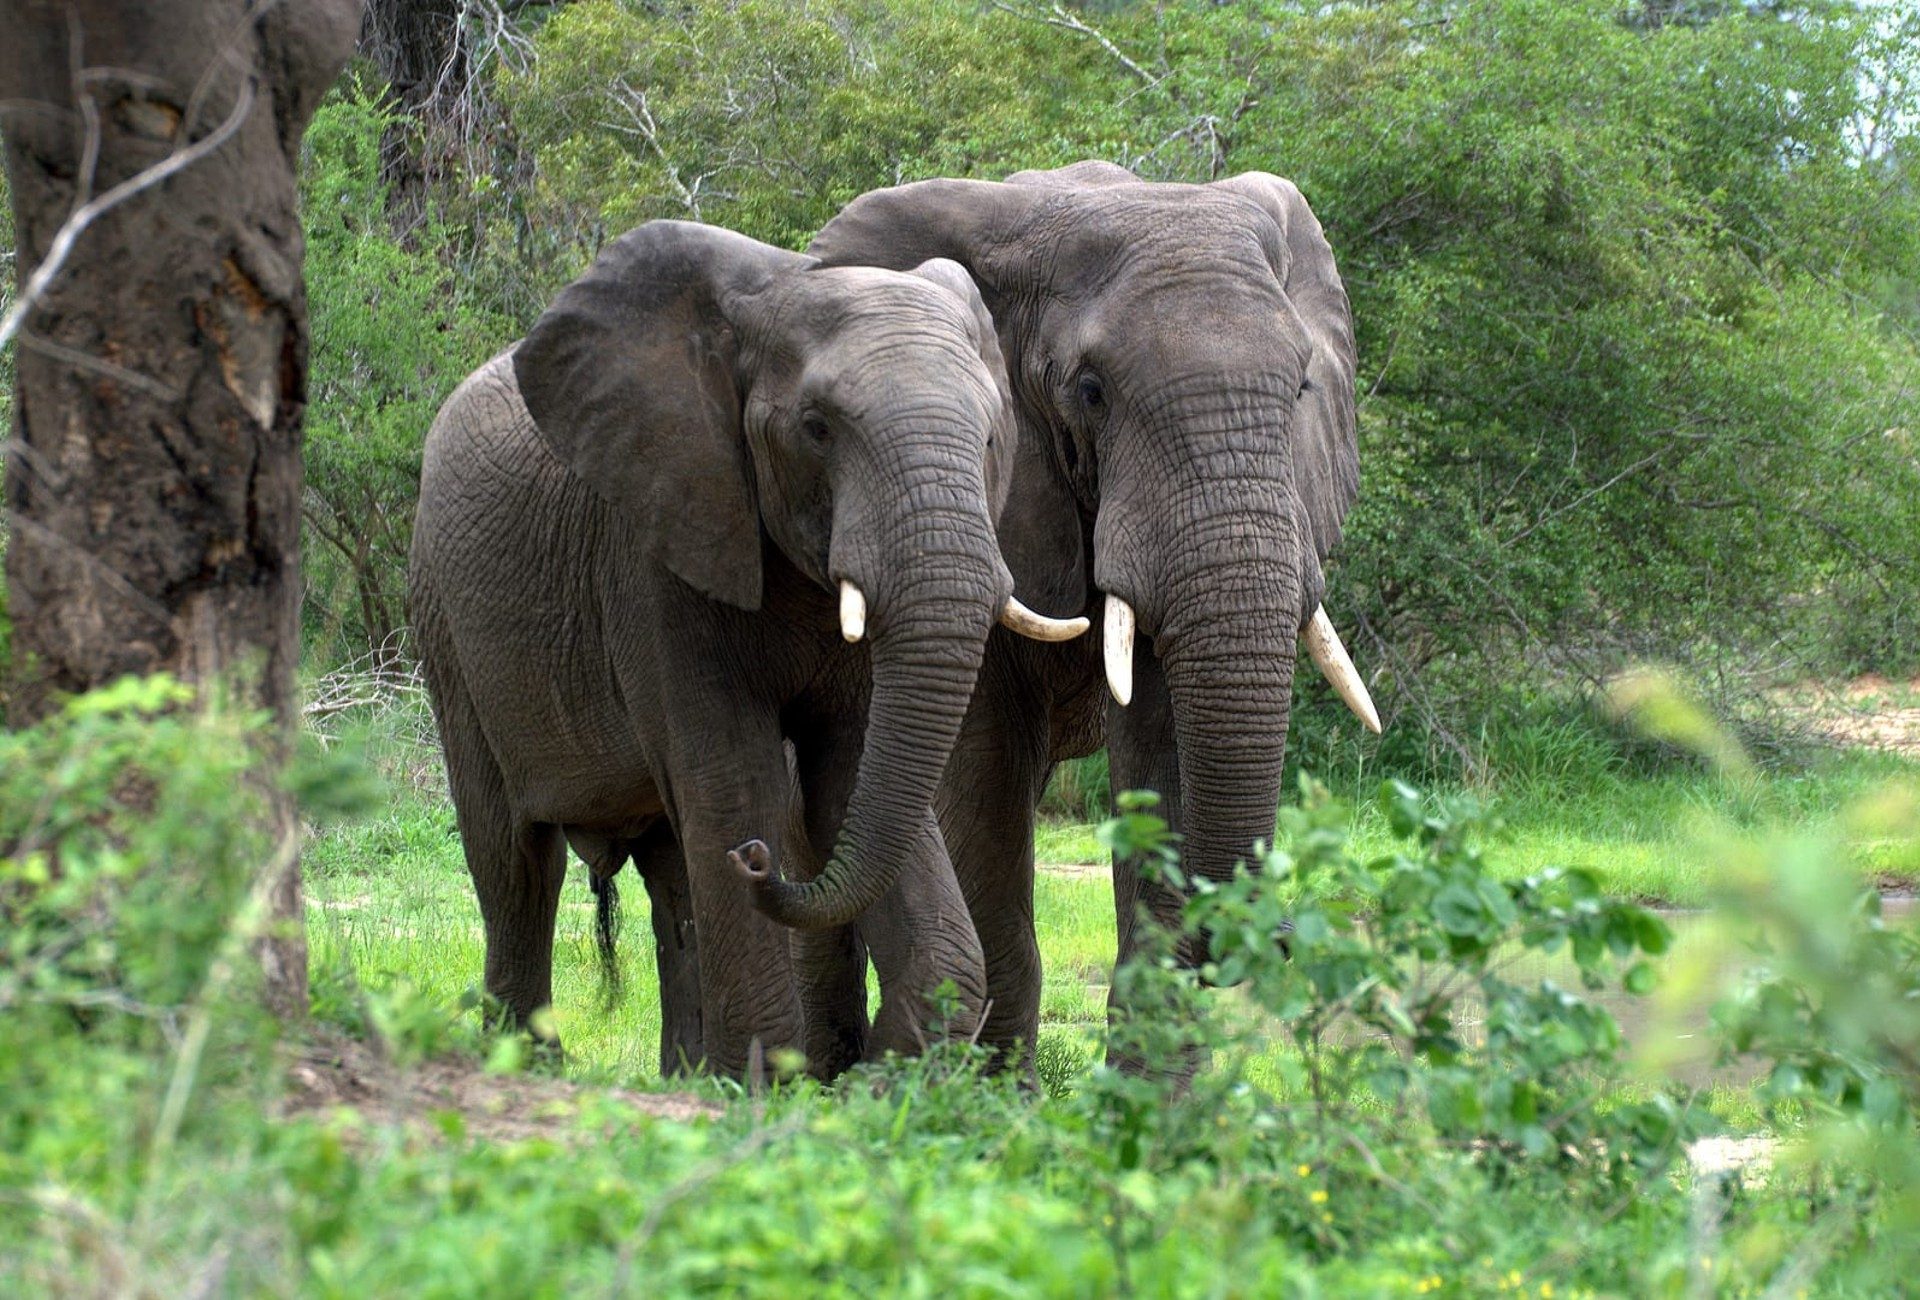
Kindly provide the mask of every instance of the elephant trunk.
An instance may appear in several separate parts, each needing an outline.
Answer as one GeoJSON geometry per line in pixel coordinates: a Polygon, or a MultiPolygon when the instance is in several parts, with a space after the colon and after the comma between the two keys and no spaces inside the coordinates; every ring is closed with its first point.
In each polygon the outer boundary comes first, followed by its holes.
{"type": "Polygon", "coordinates": [[[791,928],[817,930],[850,923],[894,886],[935,796],[972,694],[991,625],[1012,590],[978,488],[956,490],[952,467],[918,465],[889,477],[905,484],[889,525],[863,539],[878,545],[859,546],[848,540],[849,566],[873,574],[858,586],[870,596],[872,685],[859,772],[832,855],[821,874],[803,885],[785,880],[774,869],[747,870],[756,907],[791,928]]]}
{"type": "MultiPolygon", "coordinates": [[[[1272,842],[1286,746],[1302,586],[1294,555],[1292,532],[1283,515],[1266,514],[1250,529],[1244,514],[1235,528],[1222,530],[1217,546],[1201,534],[1170,572],[1155,649],[1164,670],[1178,753],[1183,868],[1192,876],[1217,881],[1231,877],[1236,863],[1248,859],[1256,841],[1272,842]]],[[[1147,894],[1166,921],[1175,921],[1180,900],[1152,890],[1147,894]]],[[[1196,965],[1206,954],[1195,950],[1182,956],[1196,965]]]]}

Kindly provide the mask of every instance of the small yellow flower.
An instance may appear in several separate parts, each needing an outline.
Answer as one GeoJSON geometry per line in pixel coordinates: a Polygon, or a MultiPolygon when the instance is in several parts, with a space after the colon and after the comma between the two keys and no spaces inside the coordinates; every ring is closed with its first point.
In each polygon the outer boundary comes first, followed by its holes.
{"type": "Polygon", "coordinates": [[[1310,1165],[1304,1163],[1297,1166],[1296,1172],[1299,1177],[1304,1178],[1309,1177],[1312,1171],[1310,1165]]]}
{"type": "Polygon", "coordinates": [[[1321,1216],[1322,1223],[1333,1223],[1333,1215],[1329,1212],[1323,1212],[1321,1216]]]}
{"type": "Polygon", "coordinates": [[[1552,1300],[1554,1293],[1554,1288],[1550,1282],[1542,1282],[1540,1289],[1540,1295],[1543,1300],[1552,1300]]]}
{"type": "Polygon", "coordinates": [[[1323,1204],[1327,1202],[1328,1198],[1328,1193],[1323,1189],[1316,1189],[1310,1193],[1310,1201],[1315,1204],[1323,1204]]]}

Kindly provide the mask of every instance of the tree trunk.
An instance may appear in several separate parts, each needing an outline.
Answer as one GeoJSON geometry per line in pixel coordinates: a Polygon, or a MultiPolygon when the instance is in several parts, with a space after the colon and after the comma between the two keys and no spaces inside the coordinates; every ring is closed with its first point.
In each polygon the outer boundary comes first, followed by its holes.
{"type": "Polygon", "coordinates": [[[467,99],[471,71],[467,47],[461,30],[462,4],[457,0],[368,0],[360,38],[360,52],[373,63],[397,99],[401,117],[384,132],[381,144],[382,173],[388,187],[388,214],[398,232],[406,234],[423,215],[430,181],[448,141],[443,136],[459,133],[461,116],[472,108],[467,99]],[[415,143],[413,132],[424,131],[428,137],[415,143]]]}
{"type": "MultiPolygon", "coordinates": [[[[297,656],[301,453],[308,343],[295,179],[300,138],[315,106],[352,51],[360,0],[308,0],[268,6],[241,0],[0,0],[0,101],[23,290],[78,207],[197,142],[219,141],[179,170],[100,213],[81,233],[20,332],[13,442],[6,463],[6,501],[13,526],[6,562],[17,681],[11,704],[15,724],[42,717],[59,697],[127,675],[166,671],[196,683],[239,670],[254,698],[290,727],[297,656]]],[[[297,857],[276,885],[274,937],[262,944],[268,999],[280,1011],[304,1010],[306,978],[297,857]]],[[[277,802],[275,830],[293,834],[292,808],[277,802]]]]}

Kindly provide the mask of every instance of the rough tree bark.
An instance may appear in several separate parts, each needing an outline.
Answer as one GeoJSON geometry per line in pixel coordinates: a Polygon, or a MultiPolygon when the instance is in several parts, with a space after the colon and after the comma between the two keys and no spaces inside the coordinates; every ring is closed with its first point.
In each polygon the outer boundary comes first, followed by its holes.
{"type": "MultiPolygon", "coordinates": [[[[460,112],[468,80],[468,53],[461,31],[463,0],[368,0],[360,36],[359,51],[371,61],[398,101],[401,115],[434,136],[444,135],[460,112]]],[[[383,176],[387,183],[389,215],[403,233],[422,215],[431,171],[438,171],[436,156],[444,142],[437,139],[422,141],[418,152],[406,126],[397,123],[385,132],[381,146],[383,176]]]]}
{"type": "MultiPolygon", "coordinates": [[[[216,148],[96,216],[27,314],[19,338],[14,436],[6,460],[6,503],[13,528],[6,563],[17,679],[10,706],[17,725],[43,715],[57,697],[131,673],[169,672],[194,683],[239,671],[256,698],[290,726],[297,655],[301,452],[308,342],[295,183],[299,141],[313,110],[353,49],[361,0],[0,0],[0,112],[16,227],[21,291],[80,206],[177,152],[219,135],[216,148]]],[[[296,856],[273,896],[279,924],[262,947],[269,1002],[286,1013],[305,1009],[306,973],[296,856]]],[[[276,830],[292,835],[292,809],[278,805],[276,830]]]]}

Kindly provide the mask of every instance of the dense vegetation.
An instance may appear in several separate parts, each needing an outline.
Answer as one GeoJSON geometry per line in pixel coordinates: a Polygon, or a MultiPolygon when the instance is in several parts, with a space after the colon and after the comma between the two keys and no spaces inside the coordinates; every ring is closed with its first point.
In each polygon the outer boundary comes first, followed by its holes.
{"type": "MultiPolygon", "coordinates": [[[[79,698],[58,719],[0,739],[0,892],[13,910],[0,977],[0,1202],[0,1288],[23,1294],[769,1294],[1493,1295],[1890,1294],[1918,1262],[1920,953],[1912,926],[1881,923],[1875,898],[1836,879],[1859,868],[1848,840],[1902,845],[1907,871],[1920,864],[1920,802],[1891,788],[1813,820],[1782,790],[1753,788],[1735,744],[1716,737],[1721,772],[1695,796],[1718,809],[1708,861],[1719,920],[1683,936],[1582,869],[1510,870],[1484,811],[1390,782],[1371,803],[1372,848],[1357,847],[1348,809],[1311,787],[1254,874],[1197,898],[1189,915],[1214,933],[1220,973],[1246,982],[1229,998],[1151,958],[1118,973],[1145,1014],[1112,1032],[1149,1060],[1204,1049],[1214,1064],[1186,1091],[1097,1065],[1100,953],[1104,882],[1052,878],[1041,896],[1049,985],[1037,1091],[985,1076],[964,1044],[857,1073],[831,1092],[778,1073],[753,1098],[713,1083],[668,1106],[646,1092],[647,1027],[623,1009],[597,1034],[588,911],[565,908],[558,989],[576,1084],[528,1073],[522,1040],[478,1041],[470,1002],[477,920],[435,800],[427,812],[389,798],[372,820],[324,832],[313,865],[316,1027],[280,1045],[248,993],[244,954],[265,847],[231,794],[250,766],[252,718],[178,709],[181,689],[159,681],[79,698]],[[1698,1035],[1718,999],[1701,1064],[1739,1052],[1758,1084],[1699,1089],[1666,1081],[1662,1016],[1698,1035]],[[1795,1142],[1759,1173],[1694,1168],[1685,1143],[1722,1127],[1795,1142]],[[204,886],[182,891],[154,863],[199,862],[204,886]],[[1767,935],[1760,982],[1730,978],[1756,959],[1751,934],[1767,935]],[[1616,1015],[1634,1017],[1641,1051],[1628,1053],[1616,1015]],[[1293,923],[1288,957],[1271,940],[1282,915],[1293,923]]],[[[316,818],[368,807],[363,767],[332,750],[295,764],[294,780],[316,818]]],[[[1177,862],[1150,807],[1133,803],[1099,831],[1104,844],[1166,870],[1177,862]]],[[[1641,714],[1670,737],[1715,733],[1677,697],[1642,691],[1641,714]]],[[[652,985],[645,943],[626,952],[639,1002],[652,985]]],[[[420,759],[387,728],[386,758],[420,759]]]]}
{"type": "MultiPolygon", "coordinates": [[[[525,11],[520,29],[475,25],[465,36],[471,79],[459,113],[395,121],[367,71],[342,86],[310,136],[309,196],[319,388],[311,456],[314,652],[329,663],[382,643],[404,620],[399,582],[419,439],[440,396],[473,364],[510,339],[604,239],[650,217],[697,217],[795,248],[854,194],[922,175],[998,176],[1087,157],[1113,158],[1154,179],[1194,180],[1261,168],[1297,179],[1326,225],[1353,300],[1360,350],[1363,492],[1334,577],[1333,608],[1394,711],[1422,724],[1396,729],[1388,764],[1457,770],[1484,760],[1481,727],[1539,685],[1594,681],[1629,655],[1661,654],[1724,685],[1825,671],[1911,667],[1920,641],[1920,469],[1911,414],[1919,380],[1920,197],[1912,182],[1920,20],[1897,10],[1720,5],[1634,9],[1584,0],[1500,0],[1451,7],[1408,0],[1321,9],[1262,3],[1085,6],[746,2],[676,6],[587,0],[525,11]],[[399,132],[435,165],[425,201],[400,201],[381,180],[382,143],[399,132]]],[[[1318,767],[1356,739],[1333,725],[1298,729],[1325,740],[1318,767]]]]}

